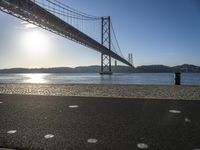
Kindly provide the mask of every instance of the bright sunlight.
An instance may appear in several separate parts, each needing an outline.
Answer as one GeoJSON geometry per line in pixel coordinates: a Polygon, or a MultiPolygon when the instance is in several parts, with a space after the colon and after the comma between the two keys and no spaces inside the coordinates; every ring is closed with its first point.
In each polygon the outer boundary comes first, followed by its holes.
{"type": "Polygon", "coordinates": [[[28,31],[23,35],[22,39],[22,43],[24,48],[29,54],[37,56],[42,54],[46,53],[47,49],[48,51],[49,46],[48,37],[42,32],[37,30],[37,31],[35,30],[31,30],[33,31],[28,31]]]}
{"type": "Polygon", "coordinates": [[[47,81],[45,79],[46,76],[47,78],[48,74],[36,74],[38,73],[34,74],[35,73],[31,74],[26,74],[22,75],[24,76],[28,79],[23,82],[28,83],[47,83],[47,81]]]}

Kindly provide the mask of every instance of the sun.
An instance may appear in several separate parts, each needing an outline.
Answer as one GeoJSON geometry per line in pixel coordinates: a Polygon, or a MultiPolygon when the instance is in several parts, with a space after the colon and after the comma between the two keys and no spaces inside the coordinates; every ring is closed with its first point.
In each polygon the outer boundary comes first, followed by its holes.
{"type": "Polygon", "coordinates": [[[41,55],[42,53],[46,53],[47,49],[48,51],[49,45],[48,38],[43,32],[34,30],[32,31],[28,31],[24,34],[22,38],[22,42],[24,49],[25,50],[29,53],[33,55],[37,55],[39,54],[41,55]]]}

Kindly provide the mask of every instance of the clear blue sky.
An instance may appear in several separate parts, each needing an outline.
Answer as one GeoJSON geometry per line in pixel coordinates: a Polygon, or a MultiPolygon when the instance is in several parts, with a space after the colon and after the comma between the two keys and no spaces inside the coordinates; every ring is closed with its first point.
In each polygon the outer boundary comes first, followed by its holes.
{"type": "MultiPolygon", "coordinates": [[[[160,64],[172,66],[186,63],[200,65],[200,0],[116,0],[86,0],[82,1],[78,0],[63,0],[62,2],[78,10],[97,16],[106,16],[110,15],[124,56],[128,56],[128,53],[133,53],[134,61],[135,66],[143,65],[160,64]]],[[[33,68],[34,67],[57,67],[61,66],[65,67],[69,66],[70,67],[90,65],[100,65],[100,53],[84,47],[47,31],[37,28],[25,28],[25,24],[20,20],[4,13],[0,11],[0,68],[25,67],[33,68]],[[41,46],[35,45],[31,48],[29,47],[33,44],[40,44],[38,43],[29,43],[31,40],[38,39],[31,32],[32,30],[37,31],[41,34],[41,40],[46,44],[41,46]],[[30,39],[30,32],[33,36],[30,39]],[[28,42],[29,46],[26,45],[28,42]]]]}

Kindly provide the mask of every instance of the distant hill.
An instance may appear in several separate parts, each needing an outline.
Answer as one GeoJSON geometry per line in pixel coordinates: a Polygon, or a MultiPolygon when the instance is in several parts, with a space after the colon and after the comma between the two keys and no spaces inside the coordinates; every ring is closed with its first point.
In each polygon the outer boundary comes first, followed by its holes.
{"type": "MultiPolygon", "coordinates": [[[[187,64],[185,64],[181,65],[172,67],[161,65],[155,65],[139,66],[135,68],[133,66],[133,68],[126,66],[112,66],[112,71],[115,73],[161,73],[180,72],[189,72],[200,73],[200,66],[191,65],[187,64]]],[[[0,73],[99,73],[100,71],[100,66],[82,66],[80,67],[73,68],[67,67],[47,68],[32,68],[34,69],[20,68],[2,69],[1,68],[0,73]]]]}

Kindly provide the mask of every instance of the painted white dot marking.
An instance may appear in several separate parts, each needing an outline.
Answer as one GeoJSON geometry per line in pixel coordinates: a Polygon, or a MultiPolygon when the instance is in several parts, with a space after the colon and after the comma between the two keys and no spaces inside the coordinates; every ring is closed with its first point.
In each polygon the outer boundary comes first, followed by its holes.
{"type": "Polygon", "coordinates": [[[169,110],[170,113],[175,113],[180,114],[182,112],[178,110],[169,110]]]}
{"type": "Polygon", "coordinates": [[[183,120],[188,123],[192,122],[191,121],[190,119],[186,118],[183,120]]]}
{"type": "Polygon", "coordinates": [[[4,103],[0,101],[0,104],[4,103]]]}
{"type": "Polygon", "coordinates": [[[76,105],[70,105],[67,107],[72,108],[78,108],[80,106],[76,105]]]}
{"type": "Polygon", "coordinates": [[[13,134],[17,132],[17,130],[11,130],[6,132],[8,133],[6,134],[13,134]]]}
{"type": "Polygon", "coordinates": [[[87,142],[93,144],[97,143],[98,140],[93,138],[91,138],[87,140],[87,142]]]}
{"type": "Polygon", "coordinates": [[[139,149],[147,149],[148,147],[148,145],[144,143],[138,143],[137,146],[139,149]]]}
{"type": "Polygon", "coordinates": [[[52,134],[48,134],[43,137],[46,139],[50,139],[54,137],[54,135],[52,134]]]}

